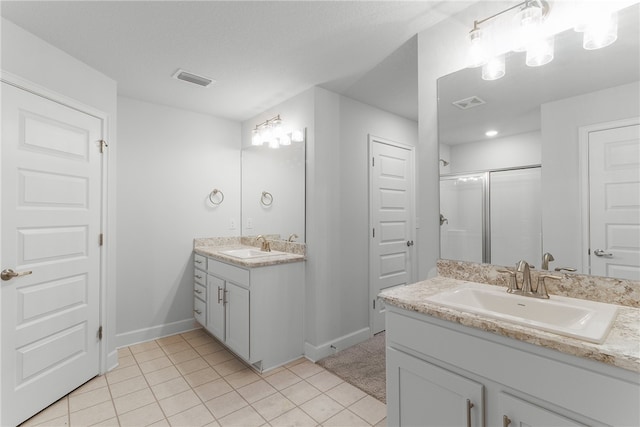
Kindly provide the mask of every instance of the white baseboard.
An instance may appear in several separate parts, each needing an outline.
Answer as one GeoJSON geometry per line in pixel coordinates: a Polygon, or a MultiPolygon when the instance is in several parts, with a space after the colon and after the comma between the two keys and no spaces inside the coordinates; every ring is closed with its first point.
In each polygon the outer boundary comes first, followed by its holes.
{"type": "Polygon", "coordinates": [[[318,346],[314,346],[306,341],[304,345],[305,357],[314,362],[331,355],[341,350],[357,344],[370,338],[370,328],[367,327],[362,329],[327,342],[318,346]]]}
{"type": "Polygon", "coordinates": [[[126,347],[131,345],[156,339],[166,336],[185,332],[202,327],[193,318],[184,320],[137,330],[116,335],[116,348],[126,347]]]}

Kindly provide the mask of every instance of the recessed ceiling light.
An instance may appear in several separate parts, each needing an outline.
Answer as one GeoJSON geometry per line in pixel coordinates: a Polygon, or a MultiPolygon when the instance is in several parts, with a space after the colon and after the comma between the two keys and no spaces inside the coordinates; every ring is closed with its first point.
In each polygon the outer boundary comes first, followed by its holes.
{"type": "Polygon", "coordinates": [[[179,69],[171,76],[177,79],[204,87],[208,87],[215,83],[215,80],[180,69],[179,69]]]}
{"type": "Polygon", "coordinates": [[[485,133],[485,135],[488,137],[493,137],[497,135],[498,133],[498,131],[494,130],[490,130],[485,133]]]}

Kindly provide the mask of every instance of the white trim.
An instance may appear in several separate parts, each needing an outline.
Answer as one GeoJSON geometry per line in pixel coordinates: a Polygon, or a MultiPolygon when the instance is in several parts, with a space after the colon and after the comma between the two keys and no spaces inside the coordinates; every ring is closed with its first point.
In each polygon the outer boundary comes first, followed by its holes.
{"type": "MultiPolygon", "coordinates": [[[[418,268],[417,256],[418,250],[417,230],[416,205],[416,158],[415,153],[416,147],[370,134],[368,134],[368,148],[367,157],[369,213],[368,218],[368,233],[372,233],[371,232],[373,225],[372,215],[373,209],[371,197],[372,184],[371,163],[373,148],[373,144],[378,143],[389,145],[409,151],[411,166],[412,164],[412,175],[410,179],[412,198],[410,201],[410,240],[415,241],[414,245],[410,249],[410,256],[412,261],[410,271],[410,283],[416,280],[418,268]]],[[[369,329],[373,332],[373,317],[374,309],[372,305],[373,299],[377,299],[377,295],[372,295],[371,288],[371,277],[373,276],[372,249],[372,242],[371,235],[368,234],[368,274],[367,278],[368,290],[368,297],[369,329]]]]}
{"type": "Polygon", "coordinates": [[[116,347],[119,348],[125,347],[139,343],[154,340],[162,337],[190,331],[202,327],[195,320],[194,318],[174,322],[136,330],[116,335],[116,347]]]}
{"type": "Polygon", "coordinates": [[[589,196],[590,192],[589,183],[589,133],[594,132],[623,127],[636,125],[640,124],[640,117],[632,117],[630,118],[578,127],[579,134],[578,143],[578,155],[579,161],[578,168],[580,183],[579,201],[581,209],[581,227],[582,231],[581,242],[581,265],[578,270],[584,274],[591,274],[589,248],[590,250],[590,225],[589,196]]]}
{"type": "Polygon", "coordinates": [[[322,344],[318,346],[314,346],[306,341],[304,345],[304,356],[311,361],[316,362],[339,351],[365,341],[370,338],[370,328],[367,327],[322,344]]]}
{"type": "MultiPolygon", "coordinates": [[[[114,365],[112,352],[108,354],[107,342],[105,328],[109,325],[107,317],[108,285],[106,272],[110,270],[109,243],[110,237],[107,231],[109,192],[112,181],[109,177],[107,156],[103,156],[101,176],[102,184],[101,223],[100,225],[105,237],[100,254],[99,313],[99,323],[103,328],[103,338],[99,344],[99,352],[98,373],[102,374],[108,371],[107,367],[114,365]]],[[[7,71],[0,70],[0,81],[43,98],[94,117],[101,121],[101,138],[108,141],[109,117],[106,113],[60,93],[51,90],[7,71]]],[[[115,352],[115,359],[117,365],[117,352],[115,352]]]]}

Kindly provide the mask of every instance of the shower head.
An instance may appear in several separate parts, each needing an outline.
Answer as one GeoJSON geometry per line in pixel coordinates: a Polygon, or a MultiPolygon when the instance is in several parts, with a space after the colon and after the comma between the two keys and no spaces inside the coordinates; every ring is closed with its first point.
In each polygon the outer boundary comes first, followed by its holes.
{"type": "Polygon", "coordinates": [[[439,159],[440,163],[441,161],[444,167],[445,166],[449,165],[449,162],[441,158],[442,159],[439,159]]]}

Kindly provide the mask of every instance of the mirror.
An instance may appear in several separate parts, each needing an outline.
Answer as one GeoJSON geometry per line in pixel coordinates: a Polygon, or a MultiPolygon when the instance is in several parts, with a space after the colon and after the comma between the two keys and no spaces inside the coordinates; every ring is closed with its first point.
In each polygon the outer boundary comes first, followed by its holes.
{"type": "Polygon", "coordinates": [[[589,51],[582,48],[582,33],[569,30],[556,35],[554,60],[541,67],[526,67],[524,52],[511,52],[506,56],[506,76],[494,81],[482,81],[480,68],[467,68],[438,79],[438,125],[440,152],[441,258],[506,265],[512,265],[521,258],[541,268],[542,252],[551,252],[555,258],[553,267],[571,267],[582,273],[637,279],[638,269],[628,277],[609,272],[595,272],[583,242],[589,231],[583,229],[585,179],[581,175],[586,168],[581,163],[581,132],[585,127],[639,117],[638,97],[640,72],[639,23],[640,7],[635,5],[619,11],[618,39],[608,47],[589,51]],[[484,134],[491,129],[499,131],[497,136],[489,137],[484,134]]]}
{"type": "Polygon", "coordinates": [[[284,240],[291,239],[296,242],[305,242],[305,142],[292,142],[289,146],[281,146],[277,149],[271,148],[267,145],[243,147],[242,152],[242,236],[268,235],[284,240]]]}

